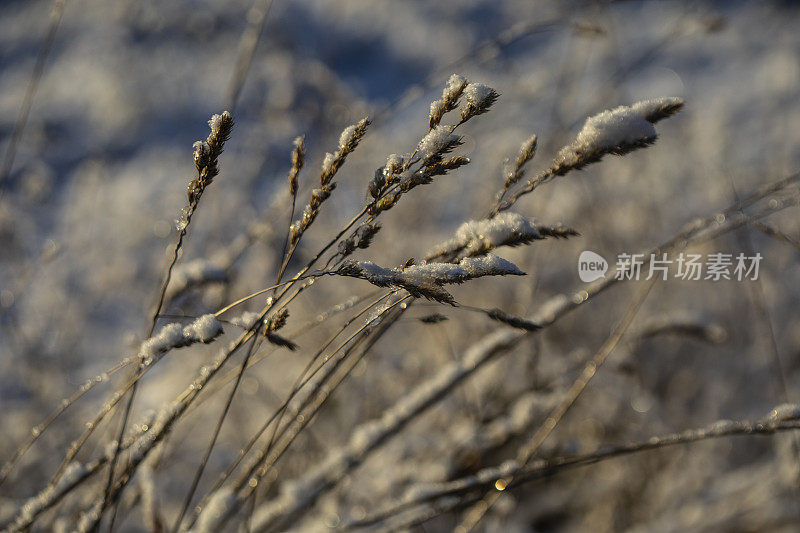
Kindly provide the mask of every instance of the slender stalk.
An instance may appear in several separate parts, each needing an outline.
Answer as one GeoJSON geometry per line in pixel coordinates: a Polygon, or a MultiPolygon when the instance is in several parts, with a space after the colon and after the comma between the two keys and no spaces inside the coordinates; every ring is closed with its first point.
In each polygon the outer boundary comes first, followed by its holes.
{"type": "Polygon", "coordinates": [[[18,114],[0,167],[0,199],[3,194],[3,186],[11,172],[18,145],[28,121],[29,115],[43,75],[45,66],[53,46],[57,32],[63,17],[66,0],[55,0],[53,9],[50,14],[50,19],[46,35],[38,55],[18,114]]]}
{"type": "MultiPolygon", "coordinates": [[[[551,412],[545,421],[526,444],[520,448],[517,454],[517,462],[522,465],[527,464],[585,389],[617,345],[635,317],[657,278],[653,279],[640,289],[631,302],[612,333],[585,366],[581,373],[569,389],[563,399],[551,412]]],[[[469,510],[463,520],[455,530],[461,532],[471,531],[499,498],[502,494],[502,490],[485,495],[483,499],[469,510]]],[[[504,487],[513,482],[513,476],[506,476],[497,481],[498,486],[504,487]]]]}
{"type": "MultiPolygon", "coordinates": [[[[703,427],[651,437],[645,440],[622,445],[604,446],[588,453],[536,460],[527,465],[513,464],[509,467],[488,467],[468,477],[433,485],[422,496],[409,498],[388,507],[360,520],[348,523],[341,529],[352,530],[379,525],[388,526],[388,520],[420,505],[425,505],[452,497],[458,497],[453,505],[442,505],[426,519],[429,519],[463,504],[474,492],[487,490],[508,491],[538,479],[555,475],[569,468],[594,464],[601,461],[642,452],[732,436],[773,435],[786,431],[792,431],[800,428],[800,422],[795,419],[777,421],[763,420],[742,421],[720,420],[703,427]],[[499,489],[496,480],[505,476],[511,477],[513,481],[499,489]]],[[[411,525],[409,518],[390,525],[393,530],[411,525]]]]}

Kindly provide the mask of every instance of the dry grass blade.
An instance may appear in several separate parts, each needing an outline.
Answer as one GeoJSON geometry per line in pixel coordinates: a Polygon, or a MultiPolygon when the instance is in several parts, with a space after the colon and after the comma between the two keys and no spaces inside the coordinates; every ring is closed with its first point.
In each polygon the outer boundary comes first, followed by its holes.
{"type": "Polygon", "coordinates": [[[0,198],[2,198],[4,185],[11,172],[18,145],[24,131],[43,74],[47,59],[51,50],[63,16],[66,0],[55,0],[51,13],[47,33],[40,50],[21,105],[0,167],[0,198]]]}

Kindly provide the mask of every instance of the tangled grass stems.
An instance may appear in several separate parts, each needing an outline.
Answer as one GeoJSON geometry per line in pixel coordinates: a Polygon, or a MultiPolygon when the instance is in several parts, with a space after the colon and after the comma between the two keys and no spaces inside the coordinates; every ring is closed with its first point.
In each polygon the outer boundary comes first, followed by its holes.
{"type": "Polygon", "coordinates": [[[332,271],[323,271],[301,276],[284,282],[279,282],[274,285],[259,290],[249,294],[215,311],[214,316],[219,317],[233,308],[242,304],[256,297],[271,291],[273,291],[280,287],[290,285],[302,280],[315,279],[315,278],[334,274],[332,271]]]}
{"type": "MultiPolygon", "coordinates": [[[[225,482],[232,474],[246,456],[276,419],[275,429],[266,448],[270,448],[276,438],[277,428],[280,423],[285,412],[294,398],[302,389],[322,368],[333,355],[332,354],[322,360],[315,370],[311,371],[311,369],[331,343],[356,320],[390,295],[390,292],[382,295],[346,321],[311,358],[292,386],[288,395],[266,420],[240,451],[235,459],[218,478],[206,496],[195,508],[194,514],[189,524],[190,528],[194,523],[197,516],[213,493],[220,489],[225,482]]],[[[237,379],[241,372],[236,373],[237,379]]]]}
{"type": "MultiPolygon", "coordinates": [[[[781,402],[786,403],[790,401],[789,389],[786,376],[786,365],[782,359],[776,338],[773,319],[769,310],[763,284],[763,279],[758,279],[752,284],[748,284],[751,299],[757,320],[761,322],[763,330],[762,335],[765,339],[766,349],[770,354],[771,367],[777,390],[776,395],[781,402]]],[[[755,256],[755,250],[750,233],[749,228],[752,224],[741,209],[739,213],[748,222],[743,231],[737,233],[736,237],[749,257],[755,256]]],[[[790,436],[793,454],[796,461],[800,464],[800,438],[794,433],[790,436]]],[[[800,480],[796,480],[793,487],[795,499],[795,510],[800,518],[800,480]]],[[[734,181],[729,174],[728,179],[734,201],[738,200],[739,196],[734,181]]]]}
{"type": "MultiPolygon", "coordinates": [[[[345,160],[348,154],[354,150],[369,124],[368,120],[364,119],[359,123],[345,130],[340,139],[339,148],[336,154],[328,154],[323,165],[323,171],[320,181],[322,187],[320,195],[315,190],[301,220],[290,228],[290,237],[291,247],[285,256],[278,274],[279,281],[302,235],[314,221],[320,205],[330,194],[333,189],[332,179],[345,160]]],[[[467,121],[471,117],[484,113],[491,105],[498,96],[493,90],[474,84],[470,91],[469,104],[462,112],[462,119],[459,124],[467,121]]],[[[328,248],[335,244],[358,219],[366,212],[366,207],[327,245],[295,276],[294,281],[304,274],[328,248]]],[[[437,162],[441,153],[448,151],[447,144],[432,149],[424,161],[430,161],[437,162]]],[[[293,172],[303,158],[296,152],[293,165],[293,172]]],[[[296,184],[290,174],[290,190],[296,191],[296,184]]],[[[177,528],[186,509],[184,509],[175,527],[177,528]]],[[[290,286],[289,284],[280,295],[284,295],[290,286]]],[[[242,367],[242,373],[248,367],[245,363],[242,367]]],[[[287,306],[293,297],[283,304],[287,306]]],[[[345,255],[340,252],[333,255],[345,255]]],[[[453,127],[448,135],[452,134],[453,127]]],[[[193,486],[190,492],[195,491],[193,486]]],[[[295,294],[299,293],[301,287],[295,294]]],[[[273,443],[269,442],[268,447],[273,443]]]]}
{"type": "Polygon", "coordinates": [[[215,426],[210,440],[196,470],[180,511],[175,521],[171,530],[173,533],[177,532],[185,515],[191,504],[191,502],[211,454],[216,443],[223,424],[227,416],[236,393],[239,387],[243,375],[254,352],[254,349],[258,338],[254,336],[251,340],[246,354],[236,375],[233,386],[225,402],[223,409],[215,426]]]}
{"type": "Polygon", "coordinates": [[[204,368],[199,377],[195,379],[179,397],[181,399],[161,413],[160,419],[155,422],[149,431],[134,444],[137,448],[135,452],[131,453],[131,457],[110,492],[108,498],[103,498],[100,503],[93,505],[84,512],[84,518],[81,522],[85,524],[83,530],[90,531],[97,527],[104,511],[108,506],[116,503],[121,493],[130,481],[137,468],[166,436],[176,421],[180,419],[199,394],[200,390],[220,371],[222,367],[235,353],[242,346],[257,334],[257,329],[273,305],[268,303],[257,319],[238,339],[230,344],[211,365],[204,368]]]}
{"type": "MultiPolygon", "coordinates": [[[[303,480],[306,489],[302,498],[279,496],[256,511],[254,528],[268,529],[267,524],[290,523],[335,485],[340,479],[364,461],[379,446],[403,429],[408,422],[447,396],[458,385],[495,357],[508,351],[531,333],[511,329],[494,332],[472,346],[460,361],[455,361],[443,367],[439,373],[421,384],[384,413],[381,421],[367,422],[353,432],[360,437],[345,446],[342,458],[329,464],[320,464],[312,468],[310,477],[303,480]],[[370,435],[366,442],[363,435],[370,435]]],[[[528,319],[543,327],[550,326],[564,316],[611,287],[623,281],[613,275],[596,281],[569,296],[557,296],[544,303],[538,312],[528,319]]],[[[691,222],[666,241],[652,250],[666,251],[715,238],[745,224],[743,217],[720,217],[720,212],[708,217],[691,222]]],[[[796,176],[763,187],[737,204],[726,209],[722,213],[734,212],[742,204],[751,205],[761,199],[791,186],[797,180],[796,176]]],[[[754,216],[760,218],[785,209],[796,202],[773,202],[754,216]]]]}
{"type": "MultiPolygon", "coordinates": [[[[273,446],[276,441],[272,440],[259,452],[246,472],[233,483],[239,491],[246,485],[254,489],[258,483],[282,456],[294,439],[310,421],[310,417],[303,414],[303,410],[313,403],[313,399],[321,395],[327,397],[330,392],[324,390],[326,383],[357,346],[360,342],[367,338],[371,328],[369,323],[360,327],[340,343],[327,358],[329,360],[341,353],[328,368],[325,373],[315,385],[301,405],[298,410],[301,414],[285,426],[278,434],[278,438],[285,438],[276,450],[273,446]],[[292,426],[296,428],[290,437],[286,436],[292,426]],[[359,342],[352,342],[358,338],[359,342]]],[[[405,296],[392,303],[385,309],[381,310],[381,317],[389,314],[394,308],[399,306],[404,309],[403,305],[410,297],[405,296]]],[[[323,368],[325,360],[318,367],[316,371],[303,380],[300,388],[311,380],[314,374],[323,368]]]]}
{"type": "MultiPolygon", "coordinates": [[[[275,440],[286,409],[295,396],[308,384],[330,359],[335,356],[341,347],[326,356],[320,360],[323,354],[350,325],[368,312],[372,310],[384,300],[393,295],[395,291],[390,291],[380,296],[344,322],[314,354],[291,386],[289,395],[276,412],[277,418],[272,434],[266,447],[268,453],[275,440]],[[316,368],[312,370],[316,363],[316,368]]],[[[352,336],[342,344],[346,344],[352,336]]],[[[362,326],[358,331],[364,331],[362,326]]],[[[258,437],[263,432],[259,430],[258,437]]]]}
{"type": "MultiPolygon", "coordinates": [[[[179,226],[179,235],[161,292],[149,335],[153,332],[157,318],[163,305],[172,269],[177,261],[189,224],[205,189],[219,172],[217,160],[232,127],[232,120],[229,115],[222,114],[211,118],[212,132],[205,143],[195,143],[195,162],[198,169],[198,178],[191,183],[188,189],[189,205],[179,226]]],[[[50,484],[56,483],[66,467],[91,435],[99,423],[113,409],[129,390],[132,391],[125,408],[120,434],[114,446],[115,451],[110,466],[110,473],[105,492],[104,502],[95,518],[99,522],[103,511],[107,506],[109,498],[108,494],[112,490],[113,476],[122,438],[132,406],[138,380],[151,365],[147,365],[138,370],[135,376],[127,385],[117,392],[88,426],[86,431],[72,444],[56,474],[50,484]]],[[[339,235],[321,250],[318,255],[291,280],[284,284],[284,289],[277,299],[284,295],[293,284],[302,279],[317,259],[334,244],[347,230],[347,225],[339,235]]],[[[273,308],[269,303],[263,312],[260,321],[273,308]]],[[[299,294],[299,290],[294,293],[293,297],[299,294]]]]}
{"type": "Polygon", "coordinates": [[[137,361],[139,357],[127,357],[100,374],[86,381],[72,394],[60,402],[58,407],[48,415],[45,419],[30,430],[29,436],[15,451],[9,459],[5,462],[0,470],[0,486],[6,480],[24,454],[29,450],[49,427],[70,407],[99,384],[107,381],[116,372],[137,361]]]}
{"type": "MultiPolygon", "coordinates": [[[[53,490],[58,480],[54,481],[41,493],[31,500],[45,500],[47,503],[41,506],[41,512],[45,511],[57,503],[72,490],[100,470],[109,460],[109,456],[105,455],[98,460],[86,466],[82,474],[76,477],[74,482],[64,486],[63,490],[57,491],[53,490]]],[[[308,322],[297,330],[298,334],[317,324],[321,323],[333,314],[346,310],[350,307],[350,300],[322,314],[314,320],[308,322]]],[[[123,451],[129,449],[137,439],[136,435],[128,438],[122,447],[123,451]]],[[[223,383],[235,377],[231,374],[226,378],[222,379],[223,383]]],[[[205,395],[206,398],[213,394],[213,390],[205,395]]],[[[23,529],[29,524],[23,523],[23,529]]],[[[140,430],[143,432],[147,430],[140,430]]]]}
{"type": "Polygon", "coordinates": [[[355,530],[379,525],[388,526],[393,530],[420,524],[419,517],[422,513],[415,513],[395,523],[387,524],[390,519],[414,508],[452,497],[453,504],[438,509],[422,522],[463,505],[467,495],[474,500],[479,498],[473,494],[493,489],[502,492],[496,485],[498,479],[507,478],[513,480],[508,484],[502,486],[502,491],[508,491],[530,482],[555,475],[569,468],[594,464],[601,461],[642,452],[713,439],[735,436],[758,435],[772,435],[782,432],[800,429],[800,425],[795,414],[781,420],[771,415],[795,406],[782,404],[771,410],[768,416],[759,420],[744,420],[740,421],[720,420],[699,428],[651,437],[645,440],[621,445],[606,445],[588,453],[536,460],[524,466],[512,461],[498,467],[487,467],[470,476],[413,490],[399,502],[362,519],[343,525],[342,530],[355,530]]]}
{"type": "MultiPolygon", "coordinates": [[[[721,211],[703,219],[698,219],[687,224],[671,238],[652,250],[663,251],[716,237],[741,226],[749,219],[761,219],[797,203],[797,192],[783,201],[776,200],[748,217],[736,216],[738,210],[752,206],[763,199],[785,191],[797,184],[800,174],[794,174],[782,180],[762,186],[749,196],[721,211]]],[[[175,407],[163,415],[163,419],[158,425],[149,427],[148,437],[136,459],[140,459],[141,451],[145,454],[162,439],[173,423],[189,407],[199,391],[211,379],[241,342],[248,339],[252,332],[252,328],[224,350],[206,374],[198,378],[181,394],[175,407]]],[[[613,276],[594,283],[568,297],[559,296],[549,300],[533,318],[534,322],[544,326],[619,282],[613,276]]],[[[499,331],[485,340],[483,353],[474,361],[475,365],[452,373],[433,394],[431,402],[437,397],[444,397],[451,388],[498,352],[506,343],[524,335],[511,330],[511,337],[508,331],[499,331]]],[[[30,515],[18,514],[15,519],[21,530],[30,526],[42,512],[30,515]]],[[[257,510],[257,515],[269,516],[275,512],[269,507],[257,510]]],[[[48,508],[60,500],[62,496],[50,500],[48,508]]],[[[52,492],[53,482],[43,490],[52,492]]],[[[128,469],[134,469],[139,462],[135,461],[128,469]]],[[[299,508],[304,508],[312,502],[306,501],[299,508]]],[[[118,483],[117,489],[121,490],[122,484],[118,483]]]]}
{"type": "MultiPolygon", "coordinates": [[[[573,405],[605,362],[620,341],[638,312],[657,279],[653,278],[638,290],[611,334],[596,353],[586,364],[578,377],[569,388],[564,398],[550,413],[544,422],[524,445],[517,451],[517,462],[521,465],[527,465],[537,451],[551,433],[573,405]]],[[[503,495],[501,490],[485,495],[482,500],[469,509],[461,523],[457,526],[456,531],[471,531],[492,506],[503,495]]],[[[514,479],[510,476],[505,476],[497,482],[499,486],[508,486],[514,479]]]]}
{"type": "MultiPolygon", "coordinates": [[[[389,329],[415,297],[427,295],[407,280],[423,280],[433,288],[470,279],[468,258],[492,259],[484,254],[499,245],[525,244],[524,240],[482,243],[462,248],[419,266],[409,262],[400,269],[380,269],[391,272],[391,281],[371,279],[367,262],[343,262],[356,248],[367,249],[380,227],[373,223],[382,212],[393,208],[405,193],[469,162],[464,156],[444,157],[462,142],[454,132],[464,122],[487,111],[498,97],[494,89],[455,76],[445,89],[441,100],[433,103],[428,119],[428,133],[422,138],[410,156],[390,156],[370,183],[368,204],[288,282],[252,294],[220,310],[220,314],[271,289],[273,296],[238,338],[222,350],[210,366],[202,368],[199,375],[146,433],[138,434],[133,441],[123,438],[134,395],[130,395],[119,436],[105,455],[110,470],[103,494],[84,510],[81,530],[97,528],[106,508],[118,502],[129,481],[148,455],[168,437],[174,424],[208,395],[200,396],[200,390],[229,376],[235,383],[226,400],[174,528],[179,529],[243,377],[258,353],[260,332],[272,342],[282,342],[269,336],[276,323],[285,321],[289,303],[316,281],[311,269],[339,242],[323,268],[334,267],[328,274],[341,274],[346,266],[358,265],[363,278],[409,292],[379,311],[320,361],[319,359],[359,315],[350,318],[310,362],[292,388],[285,406],[276,410],[272,435],[244,476],[234,481],[238,506],[248,501],[260,525],[279,501],[256,506],[256,491],[265,485],[264,479],[315,415],[330,393],[329,384],[346,377],[352,361],[367,354],[362,345],[374,342],[378,333],[389,329]],[[292,418],[283,425],[284,413],[295,406],[293,400],[318,372],[325,372],[301,401],[292,418]],[[221,368],[246,344],[249,350],[239,367],[224,375],[221,368]],[[130,459],[117,477],[115,467],[121,449],[130,449],[130,459]],[[445,115],[457,109],[461,98],[460,121],[453,125],[441,124],[445,115]],[[402,301],[401,310],[393,311],[402,301]]],[[[525,183],[506,199],[506,194],[523,179],[524,165],[532,158],[536,140],[525,142],[515,163],[507,172],[494,217],[541,184],[599,160],[606,154],[620,154],[652,144],[655,139],[654,123],[676,111],[682,104],[675,100],[659,100],[616,109],[589,119],[573,143],[561,150],[548,170],[525,183]]],[[[525,335],[543,325],[551,324],[564,314],[613,284],[593,284],[595,292],[577,292],[570,301],[557,301],[531,318],[516,317],[498,310],[479,309],[489,317],[519,329],[498,331],[496,342],[487,342],[472,358],[473,368],[446,367],[452,374],[436,376],[430,390],[420,387],[401,400],[381,427],[367,425],[345,451],[356,465],[438,399],[429,395],[437,391],[443,398],[490,358],[511,348],[525,335]]],[[[305,231],[312,225],[320,206],[333,192],[333,178],[366,129],[366,120],[344,131],[337,152],[326,156],[318,190],[313,191],[304,216],[289,228],[290,249],[284,245],[276,281],[280,282],[305,231]]],[[[213,141],[208,140],[195,148],[198,176],[187,192],[190,205],[179,231],[185,230],[203,191],[218,172],[213,141]]],[[[718,235],[746,222],[744,213],[731,213],[707,225],[702,221],[686,230],[682,239],[669,245],[677,247],[718,235]]],[[[277,511],[278,523],[290,523],[313,499],[277,511]]],[[[796,196],[778,199],[775,204],[747,217],[757,220],[798,201],[796,196]]],[[[355,466],[337,466],[340,470],[328,470],[320,494],[328,490],[355,466]]],[[[294,205],[299,167],[294,160],[289,180],[290,194],[294,205]]],[[[161,294],[159,308],[164,304],[176,253],[161,294]]],[[[136,388],[140,374],[122,394],[136,388]]],[[[225,490],[209,493],[214,499],[224,495],[225,490]]],[[[568,236],[552,229],[547,236],[568,236]]],[[[155,312],[150,337],[160,312],[155,312]]],[[[507,267],[505,274],[517,273],[507,267]]],[[[159,360],[156,356],[147,368],[159,360]]]]}
{"type": "MultiPolygon", "coordinates": [[[[352,372],[380,339],[392,326],[408,308],[401,305],[395,310],[393,315],[387,317],[385,321],[378,325],[375,331],[370,335],[370,331],[362,332],[359,340],[348,348],[345,357],[338,359],[336,367],[338,368],[340,364],[346,362],[347,364],[342,366],[338,374],[334,375],[326,389],[321,388],[311,401],[307,403],[307,410],[296,417],[294,427],[287,426],[285,441],[281,444],[282,450],[275,456],[275,461],[280,458],[299,434],[313,419],[330,396],[352,372]],[[347,357],[359,346],[360,342],[367,342],[356,357],[347,357]]],[[[256,510],[255,500],[258,484],[248,483],[240,500],[247,501],[249,497],[253,499],[253,507],[248,522],[252,519],[252,512],[256,510]]],[[[267,461],[258,473],[256,479],[262,479],[274,464],[267,461]]]]}
{"type": "MultiPolygon", "coordinates": [[[[280,435],[279,448],[270,454],[266,446],[261,449],[245,472],[233,484],[236,498],[226,506],[225,514],[216,518],[223,520],[247,501],[254,503],[259,482],[288,448],[294,440],[311,421],[330,395],[392,325],[395,320],[388,320],[378,326],[374,331],[363,326],[340,346],[347,346],[344,352],[326,372],[299,408],[293,421],[286,425],[280,435]],[[358,346],[364,341],[368,342],[355,360],[342,368],[341,366],[358,346]]],[[[197,509],[190,523],[190,527],[203,518],[203,511],[209,504],[210,499],[224,491],[220,487],[224,479],[208,494],[206,505],[197,509]]],[[[382,315],[389,313],[405,300],[401,299],[382,311],[382,315]]],[[[407,308],[400,306],[397,317],[407,308]]],[[[275,418],[277,410],[268,422],[275,418]]],[[[258,436],[251,442],[256,443],[258,436]]]]}

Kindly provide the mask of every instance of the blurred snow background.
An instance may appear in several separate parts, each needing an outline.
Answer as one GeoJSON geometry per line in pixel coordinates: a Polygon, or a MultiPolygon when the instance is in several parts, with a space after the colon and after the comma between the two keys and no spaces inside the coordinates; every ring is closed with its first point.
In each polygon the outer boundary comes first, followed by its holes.
{"type": "MultiPolygon", "coordinates": [[[[533,168],[542,168],[591,113],[656,96],[682,96],[687,108],[660,126],[655,147],[601,163],[548,185],[519,203],[517,211],[546,223],[564,222],[583,235],[567,242],[543,242],[504,254],[530,274],[519,280],[484,280],[456,291],[459,302],[525,314],[549,296],[580,286],[575,268],[579,252],[588,248],[610,258],[661,242],[692,217],[708,215],[757,187],[798,170],[800,161],[800,6],[792,2],[605,2],[497,0],[375,2],[368,0],[274,0],[235,110],[236,128],[222,159],[222,174],[207,193],[186,244],[181,262],[215,255],[261,217],[274,225],[236,263],[230,283],[192,292],[170,312],[200,315],[272,282],[288,213],[275,196],[283,194],[292,138],[305,132],[309,155],[300,186],[303,200],[326,150],[333,149],[341,129],[366,115],[376,118],[373,127],[337,178],[339,186],[298,256],[307,258],[362,205],[367,181],[390,153],[408,152],[426,131],[428,106],[453,71],[495,87],[503,95],[491,112],[464,127],[471,165],[410,196],[384,218],[384,231],[364,256],[389,267],[420,256],[467,219],[482,215],[502,181],[501,167],[532,132],[541,140],[533,168]]],[[[207,134],[207,118],[229,105],[227,93],[250,1],[128,1],[68,0],[0,205],[0,458],[7,459],[35,424],[82,382],[129,354],[140,342],[174,239],[174,225],[194,171],[190,145],[207,134]]],[[[764,257],[759,283],[668,282],[656,285],[635,326],[649,317],[688,315],[725,326],[729,339],[718,346],[683,338],[659,338],[631,347],[623,365],[606,367],[544,447],[544,453],[576,452],[727,418],[757,417],[784,398],[774,366],[777,351],[790,400],[800,400],[799,251],[748,229],[700,246],[699,253],[747,251],[747,238],[764,257]]],[[[793,530],[800,519],[796,506],[798,457],[787,436],[715,441],[610,461],[533,484],[506,497],[483,524],[490,530],[533,531],[793,530]]],[[[513,412],[519,398],[540,406],[570,382],[580,361],[597,349],[624,310],[630,287],[602,297],[488,367],[390,443],[315,507],[303,527],[333,525],[386,504],[416,482],[437,481],[501,462],[542,421],[545,407],[505,446],[470,455],[468,435],[513,412]]],[[[338,392],[283,465],[280,478],[292,478],[348,437],[347,428],[372,417],[496,325],[465,311],[444,310],[451,320],[425,328],[405,318],[338,392]]],[[[0,7],[0,147],[5,150],[47,27],[52,1],[4,1],[0,7]]],[[[330,327],[302,342],[299,354],[278,352],[248,375],[216,450],[201,492],[263,421],[256,415],[274,408],[330,327]]],[[[110,390],[102,387],[70,411],[34,448],[0,490],[2,518],[50,477],[65,448],[110,390]]],[[[159,487],[166,515],[172,518],[207,439],[185,440],[190,431],[209,434],[209,421],[198,411],[180,427],[159,487]]],[[[213,351],[176,352],[153,371],[137,401],[137,413],[169,401],[213,351]]],[[[365,290],[363,284],[324,281],[291,312],[299,325],[301,318],[365,290]]],[[[768,221],[796,239],[800,229],[796,207],[768,221]]],[[[453,528],[454,515],[431,521],[434,531],[453,528]]],[[[143,527],[133,512],[122,528],[143,527]]],[[[422,303],[412,316],[441,310],[422,303]]]]}

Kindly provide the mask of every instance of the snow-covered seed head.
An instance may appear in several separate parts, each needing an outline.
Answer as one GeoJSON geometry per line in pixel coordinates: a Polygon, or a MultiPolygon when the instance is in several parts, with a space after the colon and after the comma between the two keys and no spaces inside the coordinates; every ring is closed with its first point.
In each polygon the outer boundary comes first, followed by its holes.
{"type": "Polygon", "coordinates": [[[371,122],[365,117],[357,123],[345,128],[340,135],[337,152],[326,154],[322,167],[322,172],[320,178],[321,185],[328,184],[335,174],[344,162],[347,156],[355,150],[371,122]]]}
{"type": "Polygon", "coordinates": [[[463,259],[459,262],[459,266],[468,272],[470,279],[486,276],[525,275],[515,264],[507,260],[492,254],[488,254],[478,257],[468,257],[463,259]]]}
{"type": "Polygon", "coordinates": [[[504,189],[506,190],[519,181],[525,174],[524,166],[535,156],[538,138],[535,134],[522,143],[517,157],[513,165],[508,165],[506,169],[505,175],[504,189]]]}
{"type": "Polygon", "coordinates": [[[322,165],[322,176],[331,175],[332,178],[333,169],[336,159],[335,154],[327,152],[324,157],[322,165]]]}
{"type": "Polygon", "coordinates": [[[452,133],[453,129],[451,126],[443,125],[438,125],[422,138],[418,148],[423,159],[429,160],[448,152],[461,144],[461,137],[452,133]]]}
{"type": "Polygon", "coordinates": [[[561,175],[573,169],[579,169],[586,165],[597,161],[607,154],[621,155],[639,148],[645,147],[655,142],[657,135],[654,124],[680,110],[684,102],[678,98],[660,98],[635,103],[631,106],[620,106],[612,110],[607,110],[589,118],[573,142],[561,149],[553,164],[552,171],[554,175],[561,175]]]}
{"type": "Polygon", "coordinates": [[[464,122],[475,116],[485,113],[493,105],[500,95],[492,88],[479,83],[469,83],[463,91],[465,102],[461,110],[461,120],[464,122]]]}
{"type": "Polygon", "coordinates": [[[362,226],[348,238],[340,242],[338,246],[339,254],[342,258],[346,257],[353,253],[357,248],[361,249],[365,249],[369,247],[374,236],[381,230],[381,224],[366,224],[362,226]]]}
{"type": "Polygon", "coordinates": [[[193,146],[193,159],[199,175],[187,187],[188,200],[190,205],[196,205],[206,188],[219,173],[218,159],[223,150],[224,144],[229,138],[233,128],[234,122],[232,116],[227,110],[220,114],[216,114],[212,116],[208,123],[211,131],[205,141],[196,141],[193,146]]]}
{"type": "Polygon", "coordinates": [[[221,324],[212,313],[200,317],[185,327],[177,323],[168,324],[161,329],[159,333],[141,343],[138,355],[146,365],[156,356],[172,349],[186,346],[197,343],[209,343],[224,331],[221,324]]]}
{"type": "Polygon", "coordinates": [[[345,261],[336,273],[340,275],[360,278],[380,287],[392,286],[404,289],[414,296],[420,296],[445,303],[455,304],[452,296],[441,288],[442,285],[459,284],[465,281],[483,276],[524,275],[513,263],[492,255],[486,257],[465,259],[458,263],[441,263],[433,262],[421,264],[407,264],[402,268],[385,268],[368,261],[345,261]]]}
{"type": "Polygon", "coordinates": [[[472,257],[482,255],[493,249],[503,246],[518,246],[549,237],[564,238],[578,234],[575,230],[559,226],[546,226],[538,225],[518,213],[504,212],[491,219],[468,221],[459,227],[454,238],[439,245],[425,257],[429,261],[442,258],[449,258],[455,254],[459,254],[466,257],[472,257]]]}
{"type": "Polygon", "coordinates": [[[384,167],[384,174],[387,176],[395,174],[402,172],[405,161],[403,157],[397,154],[391,154],[387,159],[386,163],[384,167]]]}
{"type": "Polygon", "coordinates": [[[430,104],[429,117],[429,129],[432,129],[438,125],[446,112],[446,106],[444,100],[435,100],[430,104]]]}
{"type": "Polygon", "coordinates": [[[265,331],[269,332],[276,331],[280,329],[285,325],[289,315],[288,311],[284,306],[274,314],[267,319],[265,331]]]}
{"type": "Polygon", "coordinates": [[[386,164],[375,171],[374,178],[368,183],[368,193],[372,199],[377,199],[391,185],[395,184],[400,178],[400,176],[404,170],[405,161],[404,157],[396,154],[391,154],[387,159],[386,164]]]}
{"type": "Polygon", "coordinates": [[[443,117],[446,113],[455,109],[458,105],[459,99],[467,85],[467,79],[454,73],[448,80],[442,94],[442,98],[431,103],[429,117],[429,129],[432,129],[439,125],[443,117]]]}
{"type": "MultiPolygon", "coordinates": [[[[301,219],[290,226],[290,243],[294,246],[298,243],[302,235],[314,221],[319,213],[320,206],[330,195],[337,185],[332,181],[334,176],[345,161],[347,157],[358,145],[365,133],[370,123],[369,118],[364,118],[359,122],[344,129],[340,136],[337,152],[333,153],[326,153],[322,165],[320,177],[320,187],[312,191],[310,201],[305,207],[301,219]]],[[[290,190],[292,185],[290,175],[290,190]]]]}
{"type": "Polygon", "coordinates": [[[210,136],[218,137],[220,134],[224,134],[227,127],[227,123],[232,121],[232,117],[228,111],[225,111],[221,114],[214,114],[208,122],[211,132],[210,136]]]}
{"type": "Polygon", "coordinates": [[[641,114],[644,119],[654,124],[677,113],[684,105],[682,98],[672,97],[663,97],[637,102],[631,106],[636,112],[641,114]]]}
{"type": "Polygon", "coordinates": [[[288,178],[289,192],[292,197],[296,196],[298,189],[298,179],[299,173],[303,166],[305,155],[305,143],[304,145],[305,136],[298,136],[293,142],[292,161],[292,165],[289,172],[288,178]]]}

